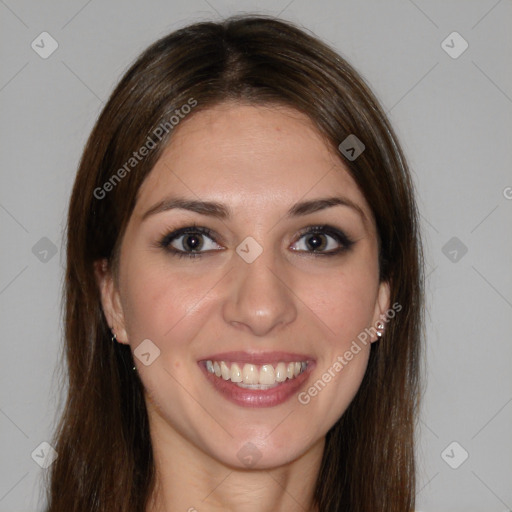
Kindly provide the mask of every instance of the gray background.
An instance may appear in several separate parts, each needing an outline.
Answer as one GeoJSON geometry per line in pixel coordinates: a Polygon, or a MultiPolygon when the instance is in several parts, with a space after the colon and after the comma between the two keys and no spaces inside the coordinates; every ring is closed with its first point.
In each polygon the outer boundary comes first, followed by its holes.
{"type": "MultiPolygon", "coordinates": [[[[41,510],[41,476],[44,471],[30,456],[49,437],[63,391],[59,390],[56,370],[61,338],[59,309],[64,257],[63,230],[68,199],[83,146],[103,103],[132,59],[157,38],[188,23],[246,11],[278,15],[301,24],[337,48],[370,83],[394,124],[411,166],[418,191],[427,256],[427,331],[426,366],[428,379],[418,434],[419,483],[417,511],[503,512],[512,508],[512,345],[511,341],[512,315],[512,174],[511,170],[512,80],[511,2],[506,0],[442,1],[312,1],[300,0],[244,1],[206,0],[133,2],[0,0],[1,67],[0,78],[1,153],[0,230],[2,245],[0,268],[1,349],[0,385],[0,512],[41,510]],[[44,60],[30,45],[45,30],[58,42],[58,49],[44,60]],[[465,52],[453,59],[443,48],[441,43],[455,30],[470,44],[465,52]]],[[[463,48],[457,36],[444,43],[457,53],[463,48]]]]}

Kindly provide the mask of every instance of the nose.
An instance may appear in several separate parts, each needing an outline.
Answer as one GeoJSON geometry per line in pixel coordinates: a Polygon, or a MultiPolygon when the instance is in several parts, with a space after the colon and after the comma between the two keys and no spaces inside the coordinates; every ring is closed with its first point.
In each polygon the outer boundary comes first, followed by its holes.
{"type": "Polygon", "coordinates": [[[271,250],[264,249],[262,253],[252,262],[248,263],[234,253],[234,268],[229,274],[228,291],[223,308],[224,320],[234,327],[247,331],[258,337],[268,336],[272,331],[283,327],[293,322],[297,315],[296,298],[290,285],[287,281],[287,275],[280,266],[276,264],[275,257],[271,250]]]}

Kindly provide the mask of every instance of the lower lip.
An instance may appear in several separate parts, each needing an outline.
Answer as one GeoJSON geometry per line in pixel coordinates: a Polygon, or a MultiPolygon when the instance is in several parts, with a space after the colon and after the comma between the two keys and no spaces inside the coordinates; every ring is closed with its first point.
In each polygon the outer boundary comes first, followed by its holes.
{"type": "Polygon", "coordinates": [[[295,394],[308,378],[314,366],[314,362],[309,362],[305,371],[293,379],[288,379],[274,387],[266,390],[253,390],[239,387],[234,383],[229,380],[225,380],[207,371],[204,363],[198,363],[206,377],[215,389],[223,396],[230,401],[240,406],[256,408],[261,407],[271,407],[279,405],[287,401],[295,394]]]}

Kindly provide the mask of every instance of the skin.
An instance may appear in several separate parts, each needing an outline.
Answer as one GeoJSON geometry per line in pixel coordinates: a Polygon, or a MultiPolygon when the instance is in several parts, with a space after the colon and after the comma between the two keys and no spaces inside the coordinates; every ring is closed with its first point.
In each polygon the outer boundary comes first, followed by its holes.
{"type": "MultiPolygon", "coordinates": [[[[375,224],[369,205],[337,155],[327,145],[309,119],[293,109],[226,103],[194,114],[178,126],[169,145],[142,186],[122,243],[117,283],[109,269],[98,264],[96,270],[106,317],[119,342],[130,344],[132,351],[145,339],[151,339],[161,353],[148,367],[133,357],[144,386],[157,472],[157,487],[147,511],[258,511],[313,510],[312,499],[327,433],[353,400],[366,370],[371,343],[361,346],[361,351],[305,406],[295,397],[275,407],[249,408],[230,403],[210,385],[196,363],[209,354],[234,350],[253,351],[276,350],[311,354],[317,363],[300,392],[312,385],[348,350],[358,334],[376,323],[389,307],[389,285],[378,281],[378,246],[375,224]],[[212,229],[212,238],[204,237],[201,258],[178,258],[157,245],[165,233],[194,224],[212,229]],[[302,235],[302,228],[324,223],[341,230],[355,242],[347,251],[335,256],[315,256],[307,243],[313,235],[302,235]],[[173,196],[220,202],[232,209],[233,217],[223,220],[181,209],[167,210],[142,219],[144,213],[164,198],[173,196]],[[285,213],[296,202],[332,196],[345,197],[358,207],[334,206],[301,217],[285,218],[285,213]],[[264,249],[256,260],[248,264],[234,250],[249,235],[264,249]],[[249,442],[255,446],[260,459],[249,469],[236,455],[249,442]]],[[[328,234],[322,235],[324,253],[343,246],[328,234]]],[[[176,249],[186,250],[186,236],[171,242],[176,249]]]]}

